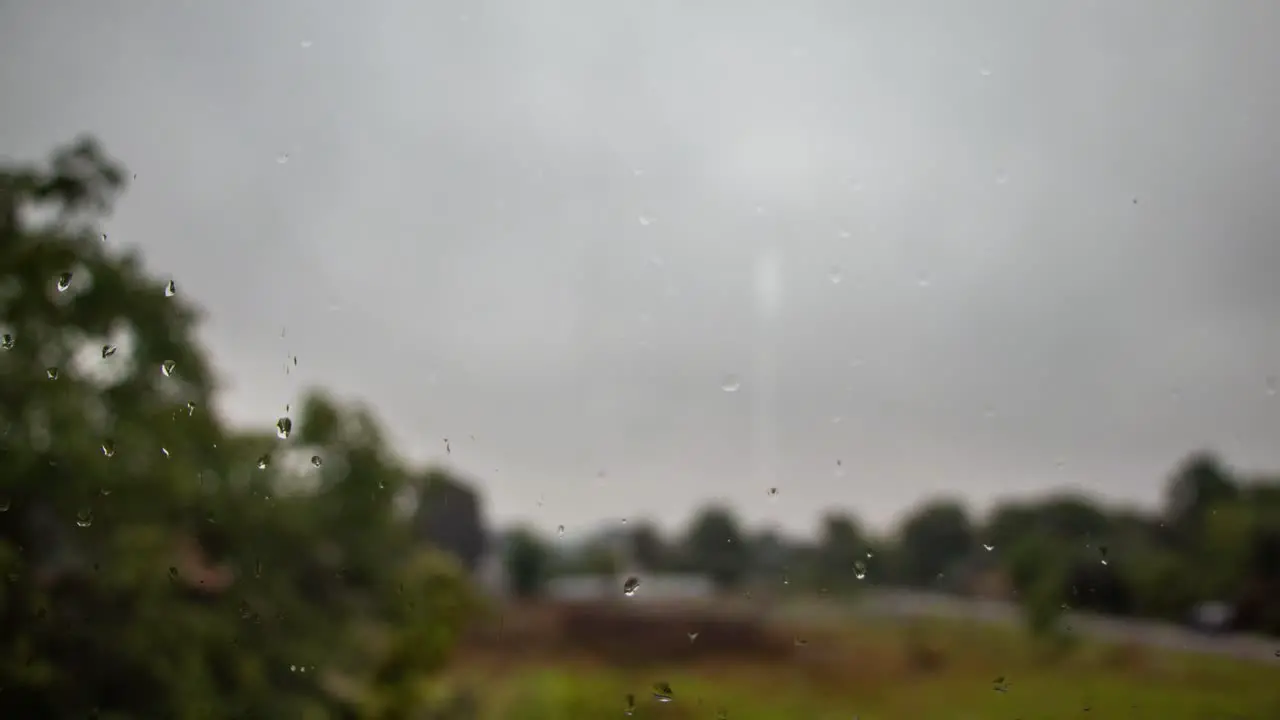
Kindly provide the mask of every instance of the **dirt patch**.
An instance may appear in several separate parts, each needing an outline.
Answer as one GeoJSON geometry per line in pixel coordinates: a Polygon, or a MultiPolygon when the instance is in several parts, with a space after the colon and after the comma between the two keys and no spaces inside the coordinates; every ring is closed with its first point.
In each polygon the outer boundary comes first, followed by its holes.
{"type": "Polygon", "coordinates": [[[791,639],[772,633],[760,619],[742,613],[727,613],[717,608],[682,605],[644,606],[604,602],[510,607],[499,613],[497,618],[473,634],[466,645],[470,650],[512,658],[558,656],[586,657],[618,667],[691,663],[721,659],[755,663],[774,663],[789,660],[797,649],[791,639]]]}

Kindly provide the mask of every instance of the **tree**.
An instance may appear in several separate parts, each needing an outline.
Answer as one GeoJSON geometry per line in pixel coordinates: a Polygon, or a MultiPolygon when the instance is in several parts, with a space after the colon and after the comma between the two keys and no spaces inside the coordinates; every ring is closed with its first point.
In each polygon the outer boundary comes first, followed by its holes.
{"type": "MultiPolygon", "coordinates": [[[[118,251],[95,227],[122,188],[126,173],[87,138],[57,151],[47,166],[0,166],[0,464],[0,570],[0,718],[96,717],[111,718],[300,717],[401,718],[421,707],[423,681],[441,668],[470,604],[459,568],[436,555],[415,553],[406,524],[397,519],[390,499],[371,497],[363,483],[394,485],[404,473],[375,433],[322,434],[323,403],[310,404],[315,426],[281,440],[269,431],[234,434],[213,413],[215,389],[211,370],[193,334],[199,313],[168,279],[147,275],[138,256],[118,251]],[[323,468],[292,469],[286,460],[307,432],[323,468]],[[331,472],[346,463],[350,474],[331,472]]],[[[330,408],[332,416],[376,430],[369,417],[330,408]]]]}
{"type": "Polygon", "coordinates": [[[670,553],[660,532],[651,522],[641,521],[633,526],[629,533],[629,542],[632,558],[639,568],[648,571],[668,570],[670,563],[670,553]]]}
{"type": "Polygon", "coordinates": [[[551,552],[538,536],[528,529],[520,528],[508,533],[505,544],[505,563],[513,592],[518,598],[529,599],[541,595],[550,569],[551,552]]]}
{"type": "Polygon", "coordinates": [[[903,524],[899,540],[899,570],[907,583],[918,585],[931,585],[954,565],[972,552],[976,544],[975,534],[966,511],[957,501],[938,500],[921,507],[909,516],[903,524]]]}
{"type": "Polygon", "coordinates": [[[474,572],[478,567],[487,547],[486,533],[479,498],[475,491],[460,480],[442,470],[434,469],[425,474],[419,482],[418,504],[414,524],[418,537],[425,542],[451,553],[470,571],[474,572]]]}
{"type": "Polygon", "coordinates": [[[741,583],[750,568],[750,551],[745,542],[736,516],[727,508],[720,506],[711,506],[701,510],[691,523],[684,542],[685,552],[693,569],[707,574],[720,590],[730,589],[741,583]]]}
{"type": "Polygon", "coordinates": [[[842,591],[850,588],[866,575],[866,542],[852,517],[842,513],[829,513],[823,517],[817,556],[817,580],[820,587],[833,591],[842,591]]]}
{"type": "Polygon", "coordinates": [[[1239,489],[1227,468],[1216,455],[1203,451],[1191,455],[1182,462],[1170,478],[1166,492],[1165,520],[1178,535],[1178,541],[1185,544],[1194,543],[1209,509],[1216,504],[1232,500],[1238,496],[1239,489]]]}

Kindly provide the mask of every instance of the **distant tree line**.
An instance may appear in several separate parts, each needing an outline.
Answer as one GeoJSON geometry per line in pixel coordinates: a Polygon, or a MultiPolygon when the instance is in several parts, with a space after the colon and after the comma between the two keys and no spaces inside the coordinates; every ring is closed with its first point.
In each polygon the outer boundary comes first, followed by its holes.
{"type": "Polygon", "coordinates": [[[1160,511],[1149,513],[1106,507],[1086,497],[1062,494],[999,505],[984,518],[975,518],[958,499],[934,499],[916,508],[887,536],[875,537],[848,512],[832,511],[821,519],[818,537],[810,541],[746,529],[727,506],[705,507],[677,537],[665,537],[652,523],[639,522],[568,549],[523,527],[506,535],[508,566],[520,593],[537,594],[545,581],[558,574],[644,572],[704,574],[724,592],[846,594],[874,584],[920,588],[1021,601],[1043,625],[1064,608],[1182,621],[1200,602],[1217,601],[1234,607],[1233,625],[1238,629],[1280,634],[1280,482],[1264,477],[1240,478],[1213,454],[1202,452],[1188,457],[1171,474],[1160,511]]]}

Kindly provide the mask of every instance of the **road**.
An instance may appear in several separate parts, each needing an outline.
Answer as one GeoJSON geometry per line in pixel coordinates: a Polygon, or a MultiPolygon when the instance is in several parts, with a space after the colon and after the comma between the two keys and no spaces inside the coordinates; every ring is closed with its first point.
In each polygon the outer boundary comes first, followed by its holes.
{"type": "MultiPolygon", "coordinates": [[[[1073,630],[1102,640],[1140,644],[1148,646],[1280,664],[1280,638],[1239,634],[1212,636],[1167,623],[1115,618],[1074,612],[1066,614],[1066,622],[1073,630]]],[[[964,598],[937,593],[895,589],[870,590],[861,598],[855,611],[861,614],[904,617],[949,617],[996,624],[1011,624],[1019,621],[1020,611],[1013,603],[964,598]]]]}

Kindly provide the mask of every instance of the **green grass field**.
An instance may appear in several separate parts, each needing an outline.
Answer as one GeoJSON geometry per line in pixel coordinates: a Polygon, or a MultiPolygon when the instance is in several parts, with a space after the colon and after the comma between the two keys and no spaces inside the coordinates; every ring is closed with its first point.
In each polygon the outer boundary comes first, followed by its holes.
{"type": "Polygon", "coordinates": [[[624,716],[628,693],[635,696],[634,718],[731,718],[735,720],[813,719],[908,720],[978,720],[1050,718],[1148,718],[1164,720],[1280,720],[1280,665],[1259,664],[1141,648],[1081,642],[1064,655],[1051,656],[1013,628],[980,627],[941,622],[852,626],[808,632],[794,661],[769,667],[711,663],[700,666],[621,670],[562,659],[529,660],[499,668],[470,667],[456,679],[479,693],[485,720],[554,720],[624,716]],[[670,683],[673,701],[660,704],[651,689],[658,681],[670,683]]]}

